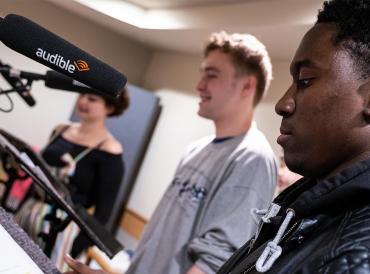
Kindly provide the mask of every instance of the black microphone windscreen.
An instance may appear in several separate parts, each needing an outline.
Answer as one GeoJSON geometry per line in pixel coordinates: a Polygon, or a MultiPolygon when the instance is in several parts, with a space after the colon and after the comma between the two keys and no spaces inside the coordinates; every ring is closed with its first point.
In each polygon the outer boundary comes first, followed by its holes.
{"type": "Polygon", "coordinates": [[[104,93],[97,91],[97,90],[85,85],[84,84],[65,75],[58,72],[52,70],[48,70],[46,73],[45,82],[45,86],[49,87],[50,88],[71,91],[76,92],[84,94],[86,93],[90,93],[99,95],[104,96],[104,93]]]}
{"type": "Polygon", "coordinates": [[[113,68],[75,46],[53,33],[24,17],[13,14],[9,14],[0,21],[0,40],[8,47],[24,55],[57,71],[81,82],[110,96],[116,97],[122,92],[128,79],[122,74],[113,68]]]}

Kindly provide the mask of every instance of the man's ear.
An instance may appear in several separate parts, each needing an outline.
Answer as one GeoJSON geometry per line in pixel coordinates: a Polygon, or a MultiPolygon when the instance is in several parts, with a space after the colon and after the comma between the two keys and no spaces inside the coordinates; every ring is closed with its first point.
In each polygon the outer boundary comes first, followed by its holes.
{"type": "Polygon", "coordinates": [[[359,94],[364,98],[364,104],[363,115],[364,117],[366,122],[370,124],[370,79],[368,79],[365,83],[360,86],[358,90],[359,94]]]}
{"type": "Polygon", "coordinates": [[[257,79],[255,75],[249,75],[244,77],[242,93],[242,97],[244,97],[254,95],[255,91],[256,93],[257,85],[257,79]]]}

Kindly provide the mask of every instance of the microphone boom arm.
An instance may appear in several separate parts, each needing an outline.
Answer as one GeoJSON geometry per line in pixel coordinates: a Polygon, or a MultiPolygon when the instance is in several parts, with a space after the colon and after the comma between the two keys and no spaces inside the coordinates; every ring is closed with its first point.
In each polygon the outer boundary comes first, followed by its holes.
{"type": "Polygon", "coordinates": [[[46,75],[39,74],[35,73],[20,71],[21,70],[12,69],[9,65],[3,64],[0,60],[0,73],[4,78],[12,87],[12,89],[6,90],[2,90],[1,94],[5,94],[16,91],[26,103],[30,106],[35,106],[36,102],[32,96],[30,91],[31,91],[32,82],[36,80],[46,80],[46,75]],[[25,82],[21,80],[26,80],[26,84],[25,82]]]}

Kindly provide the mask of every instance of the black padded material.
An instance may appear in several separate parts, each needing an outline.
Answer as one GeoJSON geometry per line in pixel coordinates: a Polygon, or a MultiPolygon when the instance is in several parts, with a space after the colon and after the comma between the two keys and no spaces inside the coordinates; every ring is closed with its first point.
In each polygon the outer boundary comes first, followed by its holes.
{"type": "MultiPolygon", "coordinates": [[[[28,236],[13,220],[11,216],[7,213],[6,213],[4,209],[0,207],[0,224],[10,235],[14,240],[28,255],[44,273],[51,274],[58,274],[60,273],[46,255],[42,251],[28,236]]],[[[5,246],[1,248],[6,248],[5,246]]]]}

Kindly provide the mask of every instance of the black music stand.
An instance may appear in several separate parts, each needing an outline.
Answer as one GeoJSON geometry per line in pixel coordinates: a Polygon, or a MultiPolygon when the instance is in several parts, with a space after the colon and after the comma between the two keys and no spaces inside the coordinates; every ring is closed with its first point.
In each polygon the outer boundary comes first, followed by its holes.
{"type": "Polygon", "coordinates": [[[41,157],[34,153],[30,147],[25,143],[4,130],[0,129],[0,147],[13,157],[13,158],[27,174],[33,178],[34,182],[38,184],[51,198],[55,205],[66,212],[68,216],[65,220],[60,221],[51,219],[50,225],[51,227],[48,234],[44,233],[42,237],[46,245],[45,250],[46,255],[49,255],[54,245],[57,234],[64,229],[71,220],[75,222],[91,241],[109,257],[111,258],[120,251],[123,247],[108,230],[91,216],[86,211],[83,207],[73,203],[69,192],[66,187],[51,174],[41,157]]]}

